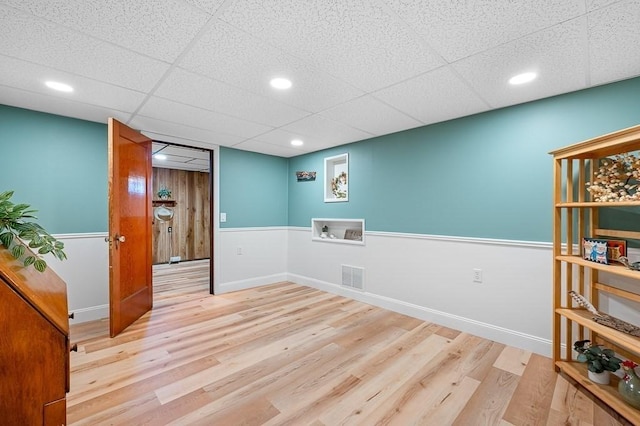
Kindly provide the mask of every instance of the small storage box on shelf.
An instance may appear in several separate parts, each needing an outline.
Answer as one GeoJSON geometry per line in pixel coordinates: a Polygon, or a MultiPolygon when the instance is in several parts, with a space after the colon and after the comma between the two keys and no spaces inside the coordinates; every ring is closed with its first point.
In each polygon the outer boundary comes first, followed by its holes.
{"type": "Polygon", "coordinates": [[[591,313],[575,304],[567,293],[573,290],[585,296],[599,310],[600,295],[604,293],[640,303],[640,295],[614,286],[610,277],[624,277],[638,282],[640,290],[640,272],[631,270],[617,263],[603,264],[582,259],[582,237],[610,239],[640,240],[640,232],[626,229],[605,229],[600,226],[600,213],[602,209],[621,207],[637,209],[640,214],[640,201],[594,201],[587,189],[587,182],[593,182],[600,160],[607,157],[640,150],[640,125],[550,152],[554,157],[553,283],[553,358],[557,369],[569,376],[598,398],[634,424],[640,424],[640,411],[625,403],[618,394],[617,387],[618,380],[614,375],[611,385],[598,385],[588,380],[586,364],[576,362],[572,344],[578,340],[589,339],[593,342],[601,343],[636,362],[640,359],[640,338],[622,332],[595,322],[591,313]]]}

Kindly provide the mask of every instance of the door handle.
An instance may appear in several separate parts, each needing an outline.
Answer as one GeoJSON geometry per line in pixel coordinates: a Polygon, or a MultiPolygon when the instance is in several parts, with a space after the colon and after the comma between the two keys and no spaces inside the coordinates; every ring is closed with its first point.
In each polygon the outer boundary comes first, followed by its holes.
{"type": "Polygon", "coordinates": [[[119,243],[123,243],[126,241],[126,237],[124,235],[120,235],[116,233],[116,234],[113,238],[108,236],[104,238],[104,241],[109,243],[111,245],[114,241],[117,249],[119,247],[119,243]]]}
{"type": "Polygon", "coordinates": [[[117,233],[116,234],[114,237],[114,240],[116,248],[116,249],[119,248],[119,244],[122,243],[124,243],[126,240],[125,236],[117,233]]]}

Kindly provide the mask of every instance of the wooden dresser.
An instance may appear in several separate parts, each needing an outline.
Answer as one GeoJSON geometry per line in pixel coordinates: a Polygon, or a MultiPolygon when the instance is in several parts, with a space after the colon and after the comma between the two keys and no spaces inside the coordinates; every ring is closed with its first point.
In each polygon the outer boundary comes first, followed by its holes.
{"type": "Polygon", "coordinates": [[[66,425],[66,394],[69,390],[70,380],[69,353],[69,325],[66,283],[48,267],[43,274],[31,267],[24,268],[4,247],[0,247],[0,424],[5,425],[66,425]]]}

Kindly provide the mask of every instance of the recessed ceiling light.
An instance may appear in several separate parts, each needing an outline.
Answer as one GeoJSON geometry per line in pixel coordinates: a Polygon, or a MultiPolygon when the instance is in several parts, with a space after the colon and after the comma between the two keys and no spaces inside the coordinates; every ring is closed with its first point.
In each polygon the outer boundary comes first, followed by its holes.
{"type": "Polygon", "coordinates": [[[295,139],[291,141],[291,145],[294,146],[301,146],[303,145],[303,141],[298,139],[295,139]]]}
{"type": "Polygon", "coordinates": [[[54,90],[60,91],[63,92],[73,92],[74,88],[69,85],[64,83],[53,81],[48,81],[44,84],[48,87],[54,90]]]}
{"type": "Polygon", "coordinates": [[[158,160],[166,160],[167,158],[167,156],[163,154],[155,154],[153,157],[158,160]]]}
{"type": "Polygon", "coordinates": [[[292,82],[288,79],[286,78],[273,78],[270,82],[271,86],[277,89],[288,89],[292,86],[292,82]]]}
{"type": "Polygon", "coordinates": [[[527,83],[533,80],[538,76],[535,72],[526,72],[516,75],[509,79],[509,83],[513,85],[517,85],[527,83]]]}

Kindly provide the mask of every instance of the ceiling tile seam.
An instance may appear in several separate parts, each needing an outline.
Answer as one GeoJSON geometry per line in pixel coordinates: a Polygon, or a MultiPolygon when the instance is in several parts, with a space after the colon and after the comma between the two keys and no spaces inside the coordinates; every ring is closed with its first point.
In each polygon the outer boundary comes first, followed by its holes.
{"type": "Polygon", "coordinates": [[[584,21],[584,25],[583,29],[586,36],[584,40],[584,53],[585,75],[585,88],[591,87],[591,35],[589,31],[589,22],[591,13],[587,13],[584,21]]]}
{"type": "Polygon", "coordinates": [[[442,66],[436,67],[385,87],[376,90],[372,92],[372,96],[399,112],[412,118],[425,125],[434,123],[425,121],[399,110],[381,99],[374,94],[381,91],[395,86],[443,68],[447,67],[460,82],[464,85],[484,104],[491,109],[489,102],[480,95],[474,87],[459,74],[455,68],[451,66],[452,63],[441,54],[436,48],[432,46],[426,38],[422,35],[410,24],[403,19],[383,0],[375,0],[385,11],[389,15],[395,18],[397,22],[401,23],[404,27],[408,28],[421,43],[426,48],[427,52],[436,56],[443,62],[442,66]]]}
{"type": "MultiPolygon", "coordinates": [[[[279,126],[276,126],[271,129],[253,136],[247,139],[248,140],[254,139],[267,134],[275,130],[281,130],[288,133],[293,133],[303,138],[306,136],[298,132],[292,132],[284,128],[286,127],[299,122],[303,120],[308,119],[314,116],[318,116],[322,119],[328,120],[346,127],[366,133],[370,135],[370,137],[374,137],[378,135],[376,135],[364,130],[359,129],[351,125],[343,123],[325,116],[320,113],[312,113],[312,114],[279,126]]],[[[242,143],[247,140],[240,142],[237,143],[242,143]]]]}
{"type": "Polygon", "coordinates": [[[193,47],[204,35],[215,22],[220,14],[231,4],[233,0],[225,0],[225,1],[198,31],[196,34],[178,56],[169,65],[169,67],[158,80],[151,90],[148,91],[145,97],[141,102],[137,109],[133,112],[131,117],[126,124],[130,124],[134,118],[138,115],[140,110],[144,107],[149,100],[169,76],[178,65],[180,62],[193,47]]]}
{"type": "MultiPolygon", "coordinates": [[[[290,103],[279,100],[264,94],[256,91],[250,90],[246,88],[220,79],[214,78],[210,76],[184,67],[178,66],[179,69],[184,71],[190,73],[217,83],[224,84],[224,85],[258,97],[265,99],[269,101],[278,103],[285,106],[296,109],[305,113],[314,114],[315,112],[290,103]]],[[[162,98],[165,99],[172,100],[171,98],[162,98]]],[[[262,122],[257,124],[263,124],[262,122]]],[[[158,97],[162,97],[160,96],[156,95],[158,97]]]]}
{"type": "MultiPolygon", "coordinates": [[[[385,11],[385,13],[394,19],[405,28],[409,29],[416,39],[424,46],[426,51],[430,54],[440,59],[443,65],[450,63],[446,59],[436,48],[432,46],[426,38],[422,35],[410,24],[403,19],[383,0],[374,0],[375,3],[385,11]]],[[[432,71],[441,67],[435,67],[432,69],[427,71],[432,71]]]]}
{"type": "MultiPolygon", "coordinates": [[[[237,115],[230,114],[230,113],[203,107],[199,106],[194,106],[193,104],[187,103],[173,99],[162,96],[155,95],[154,97],[172,102],[178,104],[203,111],[210,112],[246,122],[248,123],[255,124],[271,128],[271,130],[278,128],[270,124],[248,119],[244,117],[237,115]]],[[[310,111],[307,116],[301,118],[305,118],[314,114],[310,111]]],[[[152,116],[147,118],[153,118],[152,116]]],[[[284,124],[286,125],[290,123],[284,124]]]]}
{"type": "MultiPolygon", "coordinates": [[[[232,88],[261,98],[266,100],[272,102],[298,110],[309,115],[314,114],[314,112],[300,107],[265,95],[225,81],[210,77],[210,76],[179,66],[178,67],[181,70],[193,74],[206,79],[232,88]]],[[[253,123],[265,125],[271,125],[269,124],[245,119],[245,118],[231,114],[222,111],[199,107],[201,109],[226,115],[235,118],[241,118],[245,121],[253,122],[253,123]]],[[[156,95],[156,97],[174,102],[183,103],[164,96],[156,95]]],[[[194,105],[182,103],[185,105],[193,106],[194,105]]]]}
{"type": "Polygon", "coordinates": [[[253,34],[242,29],[220,18],[221,21],[238,31],[248,35],[252,38],[257,40],[284,54],[285,55],[295,59],[299,62],[305,65],[315,73],[321,73],[326,75],[364,94],[369,93],[364,89],[359,87],[326,70],[321,63],[315,63],[299,56],[296,53],[285,50],[282,47],[272,44],[270,40],[260,39],[253,34]]]}
{"type": "MultiPolygon", "coordinates": [[[[307,153],[314,152],[303,147],[299,149],[297,148],[292,148],[288,146],[284,146],[271,143],[255,139],[256,138],[251,138],[244,141],[235,144],[229,147],[237,147],[237,146],[247,142],[255,142],[264,145],[275,147],[279,149],[290,151],[297,153],[294,155],[301,155],[307,153]]],[[[318,150],[326,149],[322,148],[318,150]]],[[[272,153],[267,155],[273,155],[272,153]]]]}
{"type": "MultiPolygon", "coordinates": [[[[235,134],[209,129],[211,128],[206,128],[190,125],[188,125],[183,122],[176,121],[170,120],[161,120],[157,118],[141,114],[137,114],[136,118],[148,119],[161,121],[182,126],[186,128],[194,129],[217,134],[221,136],[242,137],[242,136],[235,134]]],[[[271,131],[270,129],[267,133],[271,131]]],[[[260,133],[261,135],[265,133],[260,133]]]]}
{"type": "MultiPolygon", "coordinates": [[[[318,116],[322,119],[328,120],[334,123],[336,123],[346,127],[366,133],[371,137],[375,137],[376,135],[371,133],[371,132],[354,127],[352,124],[347,124],[321,114],[322,113],[315,113],[310,116],[301,118],[283,126],[280,126],[276,129],[281,129],[285,127],[298,122],[309,118],[314,116],[318,116]]],[[[282,129],[285,130],[287,129],[282,129]]]]}
{"type": "Polygon", "coordinates": [[[88,103],[90,102],[79,101],[72,98],[62,96],[58,94],[49,94],[44,92],[40,92],[31,90],[18,88],[14,86],[8,86],[4,84],[0,83],[0,87],[4,87],[9,89],[28,93],[58,100],[62,99],[62,100],[70,102],[78,105],[82,105],[94,107],[117,112],[123,114],[130,115],[133,113],[126,111],[120,110],[115,108],[96,104],[88,103]]]}
{"type": "Polygon", "coordinates": [[[451,64],[455,64],[463,60],[489,52],[490,52],[499,48],[510,45],[527,38],[540,33],[551,30],[551,29],[556,27],[561,26],[569,22],[585,17],[586,13],[581,13],[570,18],[527,33],[523,35],[504,42],[497,44],[485,49],[478,51],[466,56],[454,59],[447,62],[451,64]]]}
{"type": "Polygon", "coordinates": [[[53,70],[76,77],[88,80],[94,82],[122,89],[143,95],[145,94],[145,92],[125,86],[115,84],[105,80],[98,79],[66,70],[54,67],[50,65],[45,65],[29,60],[13,56],[0,53],[0,57],[4,57],[31,64],[40,67],[53,70]]]}
{"type": "MultiPolygon", "coordinates": [[[[421,123],[425,124],[420,120],[403,111],[402,111],[391,105],[379,98],[374,95],[375,93],[385,89],[407,81],[429,72],[428,70],[427,72],[419,74],[416,76],[405,79],[398,83],[390,85],[380,89],[375,90],[347,100],[336,103],[315,113],[316,115],[320,115],[324,118],[331,118],[323,114],[331,110],[357,100],[365,98],[370,97],[376,100],[394,110],[400,114],[412,119],[416,120],[421,123]]],[[[346,125],[366,133],[372,133],[341,121],[337,121],[346,125]]],[[[374,134],[373,137],[378,136],[374,134]]]]}
{"type": "MultiPolygon", "coordinates": [[[[158,143],[166,144],[169,146],[179,146],[191,148],[198,149],[214,150],[219,148],[221,144],[217,143],[212,143],[210,144],[201,140],[192,139],[188,137],[169,134],[157,131],[147,130],[140,131],[146,136],[150,138],[153,142],[158,143]],[[192,143],[195,145],[189,145],[167,142],[158,138],[154,136],[149,136],[149,134],[156,135],[161,137],[176,138],[186,141],[188,143],[192,143]],[[199,145],[203,144],[209,144],[209,148],[204,148],[200,146],[199,145]]],[[[223,146],[230,146],[228,145],[222,145],[223,146]]]]}
{"type": "Polygon", "coordinates": [[[218,13],[218,12],[224,5],[225,9],[228,5],[226,7],[224,2],[213,13],[197,5],[184,0],[177,0],[177,1],[185,6],[202,13],[204,13],[210,16],[211,17],[218,13]]]}
{"type": "Polygon", "coordinates": [[[56,27],[65,29],[73,33],[81,35],[85,37],[105,43],[122,50],[125,50],[136,55],[167,64],[171,64],[164,59],[158,58],[141,51],[135,50],[109,40],[101,38],[86,32],[78,30],[77,28],[71,27],[28,12],[16,8],[8,5],[0,5],[0,8],[4,7],[12,9],[20,14],[29,16],[33,20],[38,20],[46,22],[56,27]]]}
{"type": "MultiPolygon", "coordinates": [[[[157,150],[152,152],[152,155],[154,155],[158,153],[159,153],[165,149],[170,145],[166,144],[165,145],[157,150]]],[[[154,141],[154,143],[159,143],[155,141],[154,141]]],[[[164,143],[163,141],[162,143],[164,143]]]]}

